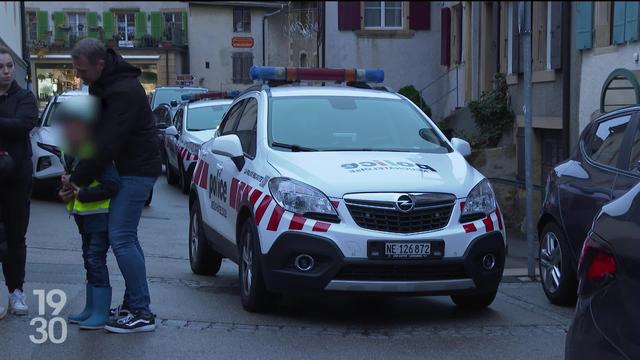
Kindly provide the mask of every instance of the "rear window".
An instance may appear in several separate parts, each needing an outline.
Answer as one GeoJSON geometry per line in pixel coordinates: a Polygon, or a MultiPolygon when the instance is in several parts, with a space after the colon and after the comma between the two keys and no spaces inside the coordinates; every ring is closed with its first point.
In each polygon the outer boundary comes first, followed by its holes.
{"type": "Polygon", "coordinates": [[[225,105],[207,106],[205,107],[189,108],[186,127],[188,131],[195,131],[208,130],[217,128],[220,124],[223,116],[231,104],[223,104],[225,105]]]}
{"type": "Polygon", "coordinates": [[[622,144],[626,130],[631,118],[630,114],[606,120],[594,126],[594,128],[585,148],[588,156],[595,161],[603,164],[615,167],[617,166],[622,144]]]}
{"type": "Polygon", "coordinates": [[[153,99],[152,109],[163,103],[169,104],[173,100],[180,102],[182,101],[181,96],[186,94],[201,93],[208,91],[206,89],[188,88],[181,88],[171,89],[161,88],[156,90],[154,94],[153,99]]]}
{"type": "Polygon", "coordinates": [[[269,133],[271,145],[275,148],[297,147],[312,151],[377,151],[446,153],[451,151],[444,139],[438,134],[428,120],[410,104],[404,100],[341,96],[301,96],[299,97],[276,97],[270,99],[269,133]]]}

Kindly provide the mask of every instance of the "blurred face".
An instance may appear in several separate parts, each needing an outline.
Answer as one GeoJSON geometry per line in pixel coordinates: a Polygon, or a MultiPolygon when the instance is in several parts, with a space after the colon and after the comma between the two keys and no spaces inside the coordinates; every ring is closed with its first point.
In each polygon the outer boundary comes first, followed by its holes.
{"type": "Polygon", "coordinates": [[[80,147],[85,144],[89,141],[90,133],[90,126],[82,121],[74,119],[65,119],[62,124],[63,134],[66,144],[73,152],[77,152],[80,147]]]}
{"type": "Polygon", "coordinates": [[[86,56],[76,56],[72,58],[72,59],[75,70],[77,75],[85,84],[90,85],[100,78],[102,72],[105,64],[104,60],[98,60],[96,64],[92,64],[86,56]]]}
{"type": "Polygon", "coordinates": [[[15,75],[15,68],[14,63],[12,57],[8,54],[0,54],[0,87],[6,87],[10,85],[14,79],[15,75]]]}

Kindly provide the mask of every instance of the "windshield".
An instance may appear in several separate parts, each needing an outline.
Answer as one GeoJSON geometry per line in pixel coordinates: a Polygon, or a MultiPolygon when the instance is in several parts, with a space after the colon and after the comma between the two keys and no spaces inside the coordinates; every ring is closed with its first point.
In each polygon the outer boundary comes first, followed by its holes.
{"type": "Polygon", "coordinates": [[[59,100],[52,103],[46,115],[46,118],[44,119],[43,126],[48,127],[48,126],[52,126],[55,118],[55,114],[57,110],[62,102],[60,98],[59,100]]]}
{"type": "Polygon", "coordinates": [[[206,92],[206,89],[190,88],[178,88],[174,89],[164,88],[160,88],[162,89],[157,89],[153,97],[152,109],[154,109],[159,105],[163,103],[170,104],[171,100],[175,100],[178,102],[182,102],[181,96],[185,94],[200,93],[206,92]]]}
{"type": "Polygon", "coordinates": [[[188,114],[186,128],[190,131],[196,131],[214,129],[218,127],[226,110],[229,108],[230,104],[225,104],[223,105],[210,106],[193,108],[189,109],[188,114]]]}
{"type": "Polygon", "coordinates": [[[305,96],[303,97],[292,97],[272,98],[270,102],[270,118],[269,133],[271,146],[296,151],[379,151],[446,153],[450,151],[449,147],[424,117],[409,104],[399,99],[391,99],[333,96],[305,96]]]}

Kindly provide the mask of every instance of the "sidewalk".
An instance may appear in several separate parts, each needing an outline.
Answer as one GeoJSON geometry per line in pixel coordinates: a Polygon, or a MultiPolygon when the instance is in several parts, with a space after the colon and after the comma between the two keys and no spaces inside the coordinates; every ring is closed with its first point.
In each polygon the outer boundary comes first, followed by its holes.
{"type": "MultiPolygon", "coordinates": [[[[527,243],[525,234],[518,232],[509,232],[507,235],[508,253],[505,266],[504,275],[506,277],[525,277],[528,275],[527,266],[527,243]]],[[[538,274],[538,262],[537,258],[538,254],[538,243],[536,238],[534,245],[535,249],[534,256],[536,277],[538,274]]]]}

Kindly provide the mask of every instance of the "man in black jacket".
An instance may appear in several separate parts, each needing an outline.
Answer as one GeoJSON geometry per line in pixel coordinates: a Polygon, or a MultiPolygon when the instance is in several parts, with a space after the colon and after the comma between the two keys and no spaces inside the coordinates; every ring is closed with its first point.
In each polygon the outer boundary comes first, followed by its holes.
{"type": "Polygon", "coordinates": [[[138,240],[137,229],[144,205],[161,170],[161,161],[152,118],[152,114],[145,92],[138,79],[141,73],[139,69],[131,65],[111,49],[106,50],[101,42],[93,39],[84,39],[77,43],[71,53],[74,66],[78,75],[89,87],[89,93],[100,99],[99,117],[95,127],[96,153],[94,157],[79,164],[70,178],[63,178],[63,182],[85,186],[100,174],[109,163],[114,162],[119,173],[121,182],[120,192],[111,200],[108,234],[110,242],[126,284],[123,304],[113,311],[113,317],[105,328],[109,331],[120,333],[151,331],[155,330],[155,316],[151,313],[144,255],[138,240]]]}
{"type": "Polygon", "coordinates": [[[0,214],[5,226],[8,252],[6,260],[2,265],[5,281],[9,291],[9,312],[20,315],[26,315],[28,311],[23,290],[25,273],[26,249],[26,241],[25,236],[28,225],[33,166],[31,160],[31,151],[29,133],[35,126],[38,118],[38,110],[36,100],[32,92],[21,88],[15,81],[15,65],[11,53],[8,49],[0,47],[0,147],[10,155],[14,163],[14,168],[12,173],[0,181],[0,214]]]}

